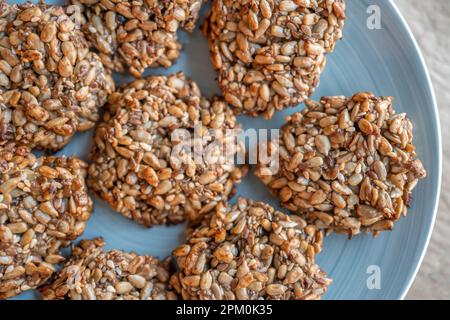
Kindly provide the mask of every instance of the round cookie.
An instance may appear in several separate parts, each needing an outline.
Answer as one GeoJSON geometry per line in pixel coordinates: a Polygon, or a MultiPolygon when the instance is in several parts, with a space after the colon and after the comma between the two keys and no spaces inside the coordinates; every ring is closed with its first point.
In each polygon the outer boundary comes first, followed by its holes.
{"type": "Polygon", "coordinates": [[[212,209],[218,202],[226,199],[234,191],[234,183],[240,182],[243,172],[239,167],[223,158],[225,154],[233,156],[239,152],[239,148],[229,148],[225,146],[227,139],[227,131],[239,128],[235,117],[224,102],[217,100],[210,102],[202,97],[199,89],[195,82],[186,79],[182,72],[171,76],[156,76],[134,81],[109,97],[109,112],[97,129],[91,154],[92,163],[89,169],[88,186],[101,198],[107,201],[113,209],[147,227],[154,225],[179,223],[189,219],[195,220],[212,209]],[[227,148],[226,153],[216,154],[217,148],[227,148]],[[185,146],[190,147],[186,153],[185,146]]]}
{"type": "Polygon", "coordinates": [[[345,19],[345,0],[290,1],[272,0],[243,1],[223,0],[214,0],[209,17],[203,28],[208,38],[213,67],[218,71],[219,83],[225,98],[237,111],[253,116],[257,116],[263,114],[265,118],[271,118],[275,111],[299,104],[310,96],[319,83],[320,75],[326,64],[325,54],[333,50],[337,41],[342,38],[342,31],[345,19]]]}
{"type": "Polygon", "coordinates": [[[180,54],[181,45],[178,41],[177,32],[178,28],[182,27],[189,31],[192,31],[198,18],[198,14],[203,0],[172,1],[163,1],[145,0],[132,1],[116,0],[112,1],[96,0],[70,0],[73,5],[69,7],[71,11],[82,13],[83,17],[80,22],[85,33],[92,46],[98,50],[105,66],[115,71],[122,72],[129,71],[134,77],[139,78],[147,67],[170,67],[180,54]]]}
{"type": "Polygon", "coordinates": [[[87,164],[75,158],[55,157],[46,157],[36,158],[26,147],[0,149],[0,299],[8,298],[37,287],[45,282],[55,271],[55,265],[65,260],[60,253],[60,248],[68,246],[70,242],[80,236],[84,230],[93,208],[92,201],[88,195],[84,179],[87,172],[87,164]]]}
{"type": "Polygon", "coordinates": [[[157,258],[114,250],[104,251],[105,242],[100,238],[92,240],[82,240],[79,245],[73,249],[72,256],[65,264],[61,271],[52,279],[51,283],[41,289],[44,300],[177,300],[177,295],[169,284],[170,274],[169,275],[170,260],[159,261],[157,258]]]}
{"type": "Polygon", "coordinates": [[[322,233],[317,227],[308,224],[298,216],[288,216],[266,204],[240,198],[237,205],[219,204],[214,211],[203,220],[188,237],[187,243],[175,249],[173,253],[177,260],[179,271],[171,279],[172,284],[185,300],[231,300],[235,299],[244,300],[274,299],[279,300],[304,299],[319,299],[326,291],[331,281],[314,261],[316,253],[320,252],[322,247],[322,233]]]}
{"type": "Polygon", "coordinates": [[[255,174],[278,196],[282,206],[314,223],[319,227],[354,236],[362,230],[371,231],[376,235],[382,230],[391,230],[398,219],[406,214],[412,199],[412,192],[418,181],[426,176],[426,172],[421,162],[417,159],[413,139],[413,125],[404,113],[396,114],[390,97],[375,97],[372,93],[357,93],[351,98],[340,97],[323,97],[320,102],[307,101],[305,110],[289,117],[286,124],[281,128],[279,144],[280,163],[278,172],[272,172],[266,165],[260,165],[255,174]]]}
{"type": "Polygon", "coordinates": [[[0,17],[0,147],[11,140],[32,147],[55,151],[65,146],[76,132],[88,130],[94,126],[99,117],[98,110],[107,100],[107,95],[114,90],[114,84],[110,75],[104,68],[98,56],[90,52],[84,36],[62,7],[28,3],[11,5],[2,1],[0,17]]]}

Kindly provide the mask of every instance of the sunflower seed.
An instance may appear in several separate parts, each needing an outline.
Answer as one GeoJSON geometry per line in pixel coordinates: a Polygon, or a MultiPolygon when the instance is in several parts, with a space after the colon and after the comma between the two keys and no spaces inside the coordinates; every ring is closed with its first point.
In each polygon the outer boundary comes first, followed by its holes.
{"type": "Polygon", "coordinates": [[[87,164],[75,158],[35,157],[28,148],[16,148],[10,147],[0,147],[0,157],[2,164],[0,171],[0,188],[2,192],[0,199],[0,239],[2,243],[0,250],[0,299],[15,296],[26,290],[33,289],[43,284],[55,271],[55,265],[65,259],[59,254],[60,248],[68,246],[70,242],[82,234],[93,207],[92,201],[88,195],[84,180],[87,170],[87,164]]]}
{"type": "Polygon", "coordinates": [[[382,230],[391,230],[395,222],[406,213],[412,197],[411,193],[418,180],[426,177],[426,172],[420,160],[416,159],[415,149],[413,145],[412,124],[405,114],[396,114],[392,105],[392,98],[386,97],[378,98],[369,93],[359,93],[348,99],[344,97],[323,97],[319,103],[308,100],[306,110],[291,116],[281,130],[280,148],[286,150],[286,156],[281,159],[280,171],[271,173],[261,164],[255,172],[280,198],[282,206],[298,214],[319,227],[353,236],[363,231],[373,231],[375,236],[382,230]],[[304,180],[304,186],[297,183],[304,180]]]}
{"type": "Polygon", "coordinates": [[[108,96],[115,88],[110,72],[106,71],[96,53],[90,53],[87,42],[79,27],[75,27],[64,7],[29,3],[23,4],[5,5],[9,13],[0,17],[0,26],[7,25],[11,26],[0,30],[0,67],[0,124],[0,147],[10,142],[14,142],[52,151],[58,150],[65,146],[76,132],[91,129],[99,118],[98,111],[106,101],[108,96]],[[84,86],[87,81],[90,86],[84,86]]]}
{"type": "Polygon", "coordinates": [[[204,31],[208,37],[211,59],[214,67],[218,72],[220,85],[226,101],[238,111],[253,116],[263,115],[267,118],[271,118],[275,111],[301,103],[312,94],[320,79],[320,75],[326,64],[325,54],[333,51],[336,43],[341,38],[345,19],[345,0],[324,0],[303,2],[299,1],[268,0],[248,1],[232,1],[214,0],[210,14],[204,26],[204,31]],[[257,77],[249,77],[249,75],[262,75],[257,77]]]}
{"type": "Polygon", "coordinates": [[[69,9],[72,14],[71,18],[80,25],[92,46],[98,50],[103,63],[106,67],[114,71],[123,72],[127,69],[134,77],[139,78],[145,69],[151,67],[170,67],[179,56],[181,47],[176,34],[178,28],[182,27],[190,32],[194,29],[203,0],[169,1],[163,2],[138,0],[133,2],[122,0],[108,1],[72,0],[69,9]]]}
{"type": "MultiPolygon", "coordinates": [[[[149,227],[153,225],[179,223],[189,218],[195,220],[212,209],[218,201],[227,199],[233,191],[234,184],[240,182],[244,172],[239,166],[218,162],[195,161],[193,157],[172,156],[181,140],[172,136],[174,129],[182,129],[192,132],[199,123],[202,127],[202,146],[206,151],[211,135],[210,130],[220,131],[225,136],[226,130],[239,128],[236,119],[225,103],[215,99],[211,102],[202,97],[197,85],[179,73],[171,76],[156,76],[134,81],[112,95],[109,101],[109,108],[111,112],[98,127],[95,135],[92,153],[92,163],[89,169],[88,186],[100,197],[106,200],[112,207],[123,215],[149,227]],[[136,102],[132,105],[128,104],[131,100],[136,102]]],[[[224,145],[227,142],[223,139],[216,141],[224,145]]],[[[235,149],[232,154],[239,152],[235,149]]]]}
{"type": "Polygon", "coordinates": [[[135,253],[129,253],[116,250],[107,251],[103,248],[105,244],[102,239],[98,238],[93,240],[82,240],[79,245],[73,249],[72,256],[64,265],[61,271],[54,276],[49,284],[40,289],[45,300],[79,299],[86,300],[173,300],[179,298],[168,283],[170,260],[166,259],[162,261],[150,256],[140,256],[135,253]],[[83,292],[80,297],[79,291],[83,292]]]}
{"type": "Polygon", "coordinates": [[[186,243],[173,251],[173,255],[176,257],[179,270],[171,279],[171,283],[184,299],[199,299],[203,300],[218,299],[306,299],[311,296],[318,298],[324,293],[331,282],[314,262],[314,257],[322,248],[322,233],[315,225],[308,225],[297,216],[293,220],[288,216],[263,203],[239,198],[237,205],[218,204],[213,212],[204,219],[195,229],[190,231],[186,243]],[[200,261],[201,268],[196,268],[200,261]],[[236,219],[229,219],[230,215],[236,219]]]}

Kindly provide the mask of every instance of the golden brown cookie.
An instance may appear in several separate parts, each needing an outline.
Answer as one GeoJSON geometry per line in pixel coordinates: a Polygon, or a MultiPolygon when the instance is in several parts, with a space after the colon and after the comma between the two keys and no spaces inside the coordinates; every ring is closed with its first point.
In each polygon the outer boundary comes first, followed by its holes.
{"type": "Polygon", "coordinates": [[[323,228],[350,235],[357,235],[362,230],[373,231],[375,235],[380,231],[392,229],[396,221],[406,214],[412,198],[412,192],[418,181],[426,176],[426,172],[416,154],[413,142],[413,125],[405,113],[395,113],[392,97],[376,97],[372,94],[363,92],[347,98],[341,96],[331,97],[323,97],[320,102],[308,101],[306,109],[289,117],[287,122],[281,129],[279,144],[280,163],[278,172],[273,172],[265,165],[260,165],[256,173],[280,200],[282,206],[323,228]]]}
{"type": "Polygon", "coordinates": [[[145,69],[151,67],[170,67],[180,54],[181,45],[178,41],[177,32],[179,27],[192,31],[198,18],[198,14],[203,0],[171,1],[140,0],[134,1],[115,0],[111,1],[99,0],[70,0],[73,5],[68,8],[79,16],[81,13],[80,24],[92,46],[97,49],[105,66],[115,71],[122,72],[129,71],[134,77],[139,78],[145,69]]]}
{"type": "Polygon", "coordinates": [[[98,56],[90,52],[84,36],[63,7],[41,4],[37,5],[30,3],[9,5],[1,0],[0,27],[0,147],[11,141],[28,146],[55,151],[65,146],[76,132],[85,131],[93,127],[99,117],[98,110],[106,102],[108,94],[114,90],[114,84],[110,75],[104,68],[98,56]]]}
{"type": "Polygon", "coordinates": [[[55,271],[55,266],[64,260],[60,253],[60,249],[67,246],[83,233],[93,208],[93,203],[88,194],[84,179],[87,172],[87,164],[77,158],[55,157],[43,157],[37,158],[26,148],[21,147],[16,149],[12,148],[0,148],[0,299],[8,298],[42,285],[55,271]]]}
{"type": "Polygon", "coordinates": [[[180,246],[173,251],[177,261],[179,271],[172,277],[171,282],[185,300],[220,300],[257,300],[261,299],[292,300],[319,299],[326,291],[331,281],[314,261],[316,254],[322,250],[322,233],[317,227],[308,224],[298,216],[288,216],[266,204],[240,198],[236,205],[219,204],[214,211],[203,220],[188,237],[186,244],[180,246]]]}
{"type": "Polygon", "coordinates": [[[65,264],[62,270],[52,279],[51,283],[41,289],[44,300],[173,300],[177,299],[177,295],[169,285],[170,273],[170,260],[160,261],[156,258],[115,250],[106,251],[104,247],[105,243],[99,238],[92,240],[82,240],[79,245],[72,250],[72,256],[65,264]]]}
{"type": "Polygon", "coordinates": [[[210,14],[204,26],[204,30],[208,38],[213,66],[218,71],[218,80],[226,101],[239,112],[253,116],[264,115],[265,118],[271,118],[275,111],[301,103],[311,95],[319,83],[320,75],[326,64],[326,53],[333,51],[336,43],[341,38],[345,19],[345,0],[290,1],[272,0],[245,0],[241,1],[225,0],[214,0],[210,14]]]}
{"type": "Polygon", "coordinates": [[[135,81],[125,86],[110,97],[108,106],[110,111],[97,129],[91,154],[92,163],[89,169],[88,186],[101,198],[107,201],[113,209],[145,226],[179,223],[189,218],[195,220],[212,209],[220,201],[227,199],[233,192],[234,184],[240,181],[243,174],[240,167],[223,159],[223,151],[232,156],[238,154],[238,149],[226,149],[227,131],[239,128],[236,118],[224,102],[215,99],[210,102],[202,96],[196,83],[185,78],[182,73],[169,76],[154,76],[135,81]],[[200,145],[198,149],[192,147],[200,145]]]}

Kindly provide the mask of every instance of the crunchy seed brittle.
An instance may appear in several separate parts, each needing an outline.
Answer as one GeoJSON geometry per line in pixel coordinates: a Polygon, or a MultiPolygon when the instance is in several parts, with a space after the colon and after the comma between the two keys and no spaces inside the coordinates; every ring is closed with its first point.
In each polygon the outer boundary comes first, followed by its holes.
{"type": "Polygon", "coordinates": [[[108,94],[114,90],[114,84],[110,75],[104,68],[97,55],[89,52],[87,43],[83,35],[62,7],[28,3],[17,5],[9,5],[0,0],[1,11],[0,16],[0,146],[12,140],[25,145],[54,151],[63,147],[77,131],[85,131],[93,127],[98,118],[98,110],[106,101],[108,94]]]}
{"type": "Polygon", "coordinates": [[[313,225],[309,225],[299,216],[288,216],[263,203],[240,198],[237,205],[228,205],[220,203],[212,213],[188,236],[187,243],[176,248],[173,253],[177,259],[179,272],[172,276],[171,282],[184,299],[227,299],[251,300],[262,299],[319,299],[326,291],[331,281],[314,262],[315,255],[322,249],[322,232],[313,225]]]}
{"type": "Polygon", "coordinates": [[[271,0],[245,0],[241,1],[225,0],[214,0],[209,18],[203,27],[208,38],[213,66],[218,72],[220,85],[226,100],[239,112],[254,116],[262,114],[267,118],[271,118],[274,112],[289,106],[294,106],[302,102],[310,96],[319,83],[320,75],[326,64],[325,53],[333,51],[336,41],[342,38],[342,31],[345,19],[345,0],[314,0],[310,1],[298,0],[289,1],[271,0]]]}
{"type": "Polygon", "coordinates": [[[134,77],[139,78],[146,67],[170,67],[179,56],[181,47],[177,37],[177,31],[179,27],[192,31],[198,18],[198,14],[203,0],[164,1],[146,0],[129,1],[119,0],[71,0],[73,5],[68,9],[78,16],[82,13],[80,23],[92,46],[99,50],[101,59],[105,66],[115,71],[122,72],[129,70],[134,77]]]}
{"type": "Polygon", "coordinates": [[[83,232],[93,207],[92,201],[87,194],[87,188],[84,181],[87,171],[87,164],[77,158],[53,157],[46,157],[36,158],[26,147],[0,149],[0,298],[8,298],[19,294],[24,291],[35,288],[44,283],[55,271],[55,265],[65,260],[60,254],[60,248],[68,246],[70,242],[80,236],[83,232]]]}
{"type": "Polygon", "coordinates": [[[170,259],[161,262],[157,258],[114,250],[107,251],[103,248],[105,244],[103,240],[99,239],[81,241],[79,246],[73,249],[72,256],[65,264],[63,268],[54,278],[50,284],[42,288],[43,300],[61,300],[65,299],[76,300],[176,300],[178,296],[169,285],[170,273],[169,275],[170,259]]]}
{"type": "Polygon", "coordinates": [[[332,97],[323,97],[320,102],[307,101],[307,107],[303,112],[292,115],[281,129],[280,138],[280,164],[278,172],[271,172],[266,166],[259,166],[255,174],[279,197],[282,206],[314,222],[318,227],[333,230],[339,233],[346,233],[350,236],[358,234],[362,230],[373,231],[375,235],[384,230],[391,230],[398,219],[406,213],[412,198],[411,194],[418,181],[426,176],[426,172],[421,162],[416,157],[415,147],[412,143],[413,135],[413,125],[404,113],[396,114],[390,97],[376,97],[370,93],[359,93],[348,99],[342,96],[332,97]]]}
{"type": "MultiPolygon", "coordinates": [[[[202,97],[199,89],[195,82],[186,79],[182,72],[171,76],[156,76],[134,81],[109,97],[110,114],[106,114],[104,122],[99,125],[94,138],[94,145],[91,155],[92,163],[89,169],[88,185],[99,197],[107,201],[113,209],[145,226],[183,222],[186,218],[195,219],[208,212],[219,202],[227,198],[233,191],[235,183],[239,182],[243,174],[240,168],[235,165],[221,162],[216,156],[216,147],[208,148],[211,138],[215,146],[223,147],[226,142],[226,129],[239,128],[236,119],[225,103],[217,100],[210,102],[202,97]],[[195,152],[186,154],[180,146],[180,138],[172,136],[176,129],[185,129],[191,136],[188,140],[189,145],[200,144],[205,152],[199,162],[194,156],[195,152]],[[197,125],[201,136],[198,140],[193,132],[197,125]]],[[[230,148],[226,151],[233,154],[239,152],[230,148]]]]}

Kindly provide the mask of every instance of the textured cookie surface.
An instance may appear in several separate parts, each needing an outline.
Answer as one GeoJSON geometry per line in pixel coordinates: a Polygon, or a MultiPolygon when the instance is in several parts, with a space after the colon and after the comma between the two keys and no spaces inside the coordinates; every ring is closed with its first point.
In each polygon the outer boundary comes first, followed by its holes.
{"type": "Polygon", "coordinates": [[[300,299],[319,299],[326,291],[331,281],[313,260],[322,247],[322,232],[312,225],[308,225],[302,218],[295,216],[290,217],[265,204],[240,198],[237,205],[219,204],[213,212],[188,236],[187,243],[175,249],[173,253],[177,259],[179,271],[172,277],[171,282],[184,299],[219,300],[275,299],[279,300],[300,299]]]}
{"type": "Polygon", "coordinates": [[[216,100],[210,102],[203,98],[195,82],[186,79],[183,74],[179,73],[168,77],[157,76],[135,81],[110,96],[109,104],[110,113],[106,114],[104,122],[99,125],[94,138],[94,146],[91,153],[92,164],[89,169],[88,186],[100,197],[107,201],[113,209],[145,226],[179,223],[188,218],[195,220],[210,210],[219,202],[227,198],[233,191],[234,183],[239,182],[242,176],[241,169],[223,158],[225,150],[229,156],[237,154],[237,149],[225,149],[227,138],[226,131],[239,128],[235,117],[224,102],[216,100]]]}
{"type": "Polygon", "coordinates": [[[170,277],[169,270],[170,260],[160,261],[156,258],[115,250],[107,251],[103,248],[105,244],[102,239],[82,240],[80,245],[73,249],[71,258],[65,264],[63,268],[54,278],[50,284],[42,288],[43,299],[48,300],[174,300],[178,297],[168,283],[170,277]]]}
{"type": "Polygon", "coordinates": [[[113,70],[120,72],[128,71],[137,78],[141,76],[145,68],[152,67],[170,67],[180,54],[181,45],[178,41],[177,32],[179,27],[192,31],[198,18],[198,14],[203,0],[169,1],[140,0],[132,1],[116,0],[112,1],[98,0],[71,0],[70,10],[81,14],[80,24],[92,46],[98,50],[104,65],[113,70]]]}
{"type": "Polygon", "coordinates": [[[0,146],[12,141],[28,146],[55,151],[62,148],[77,131],[85,131],[93,127],[98,118],[98,110],[106,101],[107,95],[114,90],[114,84],[110,75],[104,68],[98,56],[90,52],[84,36],[64,8],[58,6],[36,5],[29,3],[17,5],[10,5],[0,0],[0,146]]]}
{"type": "Polygon", "coordinates": [[[267,118],[271,118],[274,112],[289,106],[294,106],[302,102],[311,95],[319,83],[320,75],[326,64],[325,54],[333,50],[337,41],[342,38],[342,31],[345,19],[345,2],[341,0],[286,1],[274,0],[245,0],[241,1],[225,0],[214,0],[210,14],[204,28],[208,38],[213,66],[218,72],[220,86],[226,99],[237,111],[254,116],[262,114],[267,118]]]}
{"type": "Polygon", "coordinates": [[[421,162],[417,159],[413,139],[413,125],[405,113],[395,114],[391,97],[376,97],[370,93],[359,93],[350,98],[340,97],[323,97],[320,102],[307,101],[307,107],[303,112],[292,115],[281,129],[279,144],[280,163],[278,172],[272,172],[266,165],[260,165],[256,173],[280,200],[282,206],[315,223],[319,227],[355,236],[362,230],[373,231],[375,235],[380,231],[392,229],[396,221],[406,214],[412,199],[412,192],[418,181],[426,176],[426,172],[421,162]]]}
{"type": "Polygon", "coordinates": [[[70,242],[82,234],[92,211],[92,201],[88,195],[84,180],[87,170],[87,164],[75,158],[55,157],[47,157],[35,158],[27,149],[19,148],[15,150],[0,149],[0,298],[6,298],[14,296],[43,284],[55,271],[55,265],[65,260],[60,253],[60,248],[68,246],[70,242]]]}

